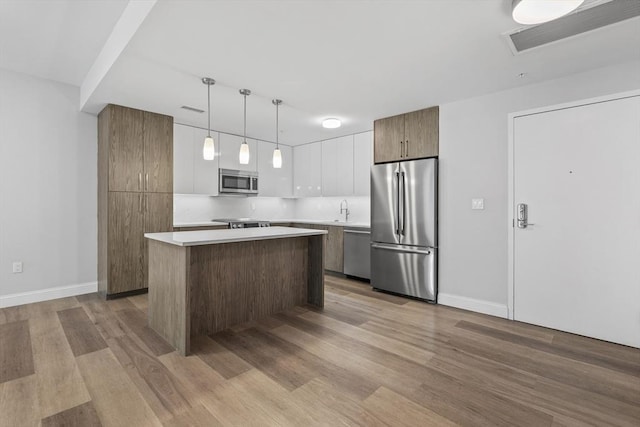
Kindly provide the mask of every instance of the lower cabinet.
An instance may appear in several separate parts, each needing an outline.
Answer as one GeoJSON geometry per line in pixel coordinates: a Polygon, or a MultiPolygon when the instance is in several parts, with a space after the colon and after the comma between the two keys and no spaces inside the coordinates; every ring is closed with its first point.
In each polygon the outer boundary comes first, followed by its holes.
{"type": "Polygon", "coordinates": [[[320,229],[328,231],[328,233],[325,237],[325,270],[343,273],[344,269],[344,259],[343,227],[339,226],[328,226],[312,224],[297,223],[293,225],[298,228],[303,228],[320,229]]]}
{"type": "Polygon", "coordinates": [[[108,192],[107,253],[106,287],[99,289],[109,296],[143,289],[148,287],[148,276],[147,243],[143,233],[172,231],[173,218],[173,193],[144,193],[122,192],[108,192]]]}

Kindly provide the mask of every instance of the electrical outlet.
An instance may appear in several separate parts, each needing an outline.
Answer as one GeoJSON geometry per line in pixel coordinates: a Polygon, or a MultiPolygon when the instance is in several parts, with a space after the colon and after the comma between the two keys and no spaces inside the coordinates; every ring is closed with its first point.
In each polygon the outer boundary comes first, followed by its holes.
{"type": "Polygon", "coordinates": [[[484,210],[484,199],[482,198],[476,198],[472,199],[472,207],[471,205],[472,210],[484,210]]]}
{"type": "Polygon", "coordinates": [[[20,261],[16,261],[18,262],[13,262],[13,266],[12,271],[14,273],[22,273],[23,271],[23,263],[20,261]]]}

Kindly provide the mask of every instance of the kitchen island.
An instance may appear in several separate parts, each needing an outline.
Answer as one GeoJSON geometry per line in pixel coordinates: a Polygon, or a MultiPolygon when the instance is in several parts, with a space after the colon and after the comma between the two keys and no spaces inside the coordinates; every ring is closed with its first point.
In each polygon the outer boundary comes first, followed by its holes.
{"type": "Polygon", "coordinates": [[[168,233],[147,233],[149,266],[149,325],[183,355],[190,354],[190,336],[215,333],[241,323],[253,320],[300,305],[309,304],[320,307],[324,305],[324,230],[283,227],[192,231],[168,233]]]}

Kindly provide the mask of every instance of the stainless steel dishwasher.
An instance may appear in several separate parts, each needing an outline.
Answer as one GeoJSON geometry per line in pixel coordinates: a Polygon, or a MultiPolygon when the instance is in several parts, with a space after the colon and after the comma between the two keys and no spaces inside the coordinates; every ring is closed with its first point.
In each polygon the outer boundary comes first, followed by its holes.
{"type": "Polygon", "coordinates": [[[365,279],[370,279],[370,246],[371,242],[370,233],[370,229],[364,228],[344,228],[344,274],[365,279]]]}

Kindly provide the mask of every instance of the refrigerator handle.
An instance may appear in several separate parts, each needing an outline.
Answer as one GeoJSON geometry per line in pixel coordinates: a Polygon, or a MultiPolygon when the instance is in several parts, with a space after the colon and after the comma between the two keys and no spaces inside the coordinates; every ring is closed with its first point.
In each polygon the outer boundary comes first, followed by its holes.
{"type": "Polygon", "coordinates": [[[404,170],[402,173],[401,171],[402,179],[402,218],[401,235],[404,236],[405,234],[406,212],[406,176],[404,170]]]}
{"type": "Polygon", "coordinates": [[[400,172],[396,171],[395,173],[396,177],[396,194],[397,196],[395,218],[395,227],[396,235],[399,236],[400,234],[400,199],[399,201],[400,195],[400,172]]]}

